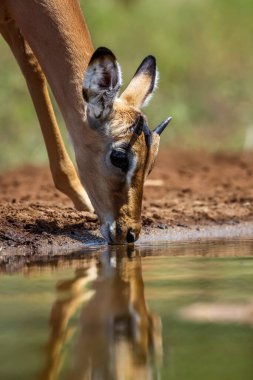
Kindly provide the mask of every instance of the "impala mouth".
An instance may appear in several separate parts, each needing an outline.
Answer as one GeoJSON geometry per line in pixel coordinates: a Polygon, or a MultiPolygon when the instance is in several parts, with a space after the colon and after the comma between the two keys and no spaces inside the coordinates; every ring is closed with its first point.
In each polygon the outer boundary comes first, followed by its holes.
{"type": "Polygon", "coordinates": [[[126,230],[122,231],[122,229],[120,235],[119,233],[120,229],[116,230],[116,224],[114,221],[112,224],[108,223],[102,225],[101,229],[101,233],[109,245],[115,245],[120,244],[118,245],[133,244],[138,238],[138,233],[132,228],[131,227],[126,230]],[[118,231],[118,233],[115,232],[118,231]]]}

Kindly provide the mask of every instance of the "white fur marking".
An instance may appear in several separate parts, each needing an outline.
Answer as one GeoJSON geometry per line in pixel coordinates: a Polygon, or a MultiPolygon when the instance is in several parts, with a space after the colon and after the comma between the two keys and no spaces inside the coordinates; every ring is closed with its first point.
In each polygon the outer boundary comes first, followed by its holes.
{"type": "Polygon", "coordinates": [[[131,181],[137,165],[137,161],[135,157],[133,157],[131,164],[131,166],[129,170],[128,171],[126,178],[128,186],[132,185],[131,184],[131,181]]]}

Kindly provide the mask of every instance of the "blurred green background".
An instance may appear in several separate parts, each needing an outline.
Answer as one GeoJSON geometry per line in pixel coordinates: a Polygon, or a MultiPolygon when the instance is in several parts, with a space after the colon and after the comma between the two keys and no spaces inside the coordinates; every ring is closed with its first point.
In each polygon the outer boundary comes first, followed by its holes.
{"type": "MultiPolygon", "coordinates": [[[[173,123],[163,136],[163,143],[177,148],[219,150],[241,150],[253,148],[253,110],[252,103],[253,81],[253,4],[252,0],[102,0],[80,0],[85,14],[95,47],[106,46],[113,50],[122,66],[124,83],[128,82],[145,55],[152,54],[156,56],[160,73],[160,85],[146,112],[150,122],[150,126],[154,126],[169,114],[173,116],[173,123]]],[[[0,38],[0,171],[26,162],[39,163],[47,161],[46,152],[36,116],[23,79],[7,45],[0,38]]],[[[60,119],[61,128],[66,138],[66,132],[60,119]]]]}

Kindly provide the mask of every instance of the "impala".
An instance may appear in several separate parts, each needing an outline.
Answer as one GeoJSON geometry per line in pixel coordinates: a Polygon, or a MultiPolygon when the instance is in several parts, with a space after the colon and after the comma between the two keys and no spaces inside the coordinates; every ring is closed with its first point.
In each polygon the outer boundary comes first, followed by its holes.
{"type": "Polygon", "coordinates": [[[144,380],[153,378],[152,366],[162,361],[162,329],[160,317],[149,310],[145,298],[145,291],[142,276],[141,254],[136,250],[131,252],[136,256],[129,258],[126,253],[126,247],[118,247],[117,251],[102,251],[99,260],[89,259],[85,267],[82,261],[81,267],[77,269],[73,278],[58,282],[57,287],[57,298],[51,308],[49,336],[46,353],[45,365],[39,379],[44,380],[54,380],[64,377],[60,370],[65,367],[65,379],[133,379],[144,380]],[[64,362],[67,356],[71,365],[67,372],[64,362]],[[75,344],[70,344],[71,339],[75,333],[75,344]]]}
{"type": "Polygon", "coordinates": [[[9,45],[17,61],[26,80],[40,124],[47,150],[52,174],[56,188],[69,196],[78,210],[95,210],[102,224],[101,231],[108,243],[132,243],[138,238],[141,226],[141,207],[144,181],[153,166],[158,149],[161,133],[171,118],[166,119],[152,132],[148,129],[146,117],[141,110],[148,102],[156,86],[157,78],[156,62],[153,56],[146,57],[137,70],[133,78],[120,96],[119,91],[122,82],[120,67],[113,53],[108,48],[99,48],[94,51],[88,29],[77,0],[2,0],[0,4],[0,30],[4,38],[9,45]],[[50,86],[62,113],[73,144],[79,176],[69,157],[62,140],[47,89],[47,81],[50,86]]]}

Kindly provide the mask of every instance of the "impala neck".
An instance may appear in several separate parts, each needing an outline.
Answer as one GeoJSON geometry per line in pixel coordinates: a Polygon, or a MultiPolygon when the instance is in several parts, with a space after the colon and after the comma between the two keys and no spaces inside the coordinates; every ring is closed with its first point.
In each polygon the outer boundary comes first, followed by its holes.
{"type": "Polygon", "coordinates": [[[93,48],[89,32],[81,11],[78,1],[74,0],[41,0],[40,2],[30,1],[28,6],[27,1],[19,0],[6,0],[7,6],[11,17],[15,20],[23,35],[28,42],[34,53],[39,61],[58,104],[75,147],[80,146],[80,132],[82,136],[85,130],[84,140],[89,138],[89,128],[86,128],[84,120],[84,102],[82,96],[82,80],[90,58],[93,48]],[[30,21],[36,19],[36,25],[30,21]]]}

